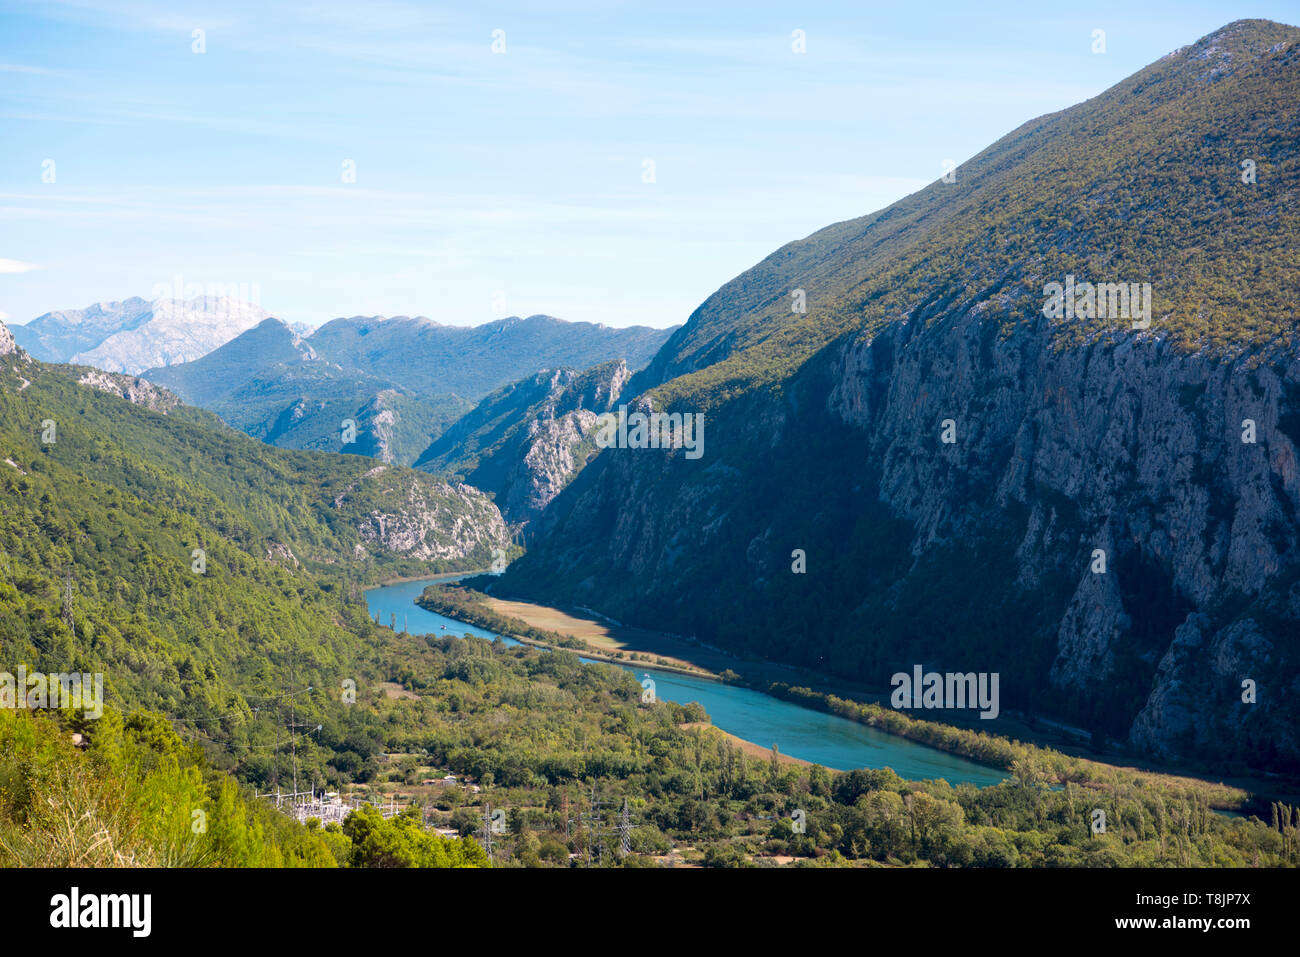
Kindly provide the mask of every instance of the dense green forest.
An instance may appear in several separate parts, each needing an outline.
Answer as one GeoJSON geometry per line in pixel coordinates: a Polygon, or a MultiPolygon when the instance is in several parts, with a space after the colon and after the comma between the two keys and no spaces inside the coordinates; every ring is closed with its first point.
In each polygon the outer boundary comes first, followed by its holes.
{"type": "Polygon", "coordinates": [[[63,715],[0,714],[5,763],[0,771],[0,852],[12,862],[443,866],[483,864],[480,836],[486,808],[504,810],[504,830],[492,836],[492,862],[498,866],[651,866],[668,863],[744,866],[797,862],[808,865],[1057,866],[1285,866],[1296,862],[1296,809],[1273,807],[1270,823],[1215,814],[1208,805],[1217,795],[1194,782],[1118,771],[1080,777],[1069,759],[1017,745],[1010,780],[990,788],[904,781],[889,770],[834,771],[748,755],[709,725],[699,705],[643,704],[635,677],[616,667],[583,664],[570,652],[546,652],[477,639],[430,638],[417,666],[401,675],[404,693],[396,698],[377,685],[360,688],[350,743],[365,759],[355,772],[374,796],[395,793],[418,808],[386,822],[373,810],[354,814],[343,827],[301,826],[241,794],[232,779],[207,767],[199,748],[182,742],[162,719],[143,714],[70,725],[63,715]],[[422,817],[468,839],[446,842],[418,826],[422,817]],[[105,837],[101,844],[66,838],[78,827],[105,837]],[[628,853],[624,855],[619,827],[625,802],[628,809],[628,853]],[[205,810],[207,833],[193,834],[193,811],[205,810]],[[90,744],[81,752],[67,740],[75,725],[90,744]],[[458,776],[454,786],[433,780],[434,768],[458,776]],[[85,857],[100,847],[117,849],[123,857],[85,857]],[[1097,810],[1105,812],[1105,831],[1094,831],[1097,810]]]}
{"type": "MultiPolygon", "coordinates": [[[[359,586],[396,571],[431,573],[440,565],[366,547],[354,524],[409,490],[385,482],[433,480],[399,468],[376,472],[373,460],[268,449],[185,407],[162,415],[77,384],[78,370],[27,363],[19,356],[0,368],[0,649],[6,670],[103,673],[107,708],[98,720],[75,711],[0,711],[0,863],[96,865],[473,866],[490,862],[477,841],[444,839],[424,825],[480,836],[488,808],[506,811],[504,831],[492,832],[491,863],[501,866],[805,863],[911,865],[1288,864],[1296,858],[1292,809],[1276,809],[1273,824],[1212,814],[1224,795],[1176,778],[1086,775],[1032,749],[1015,748],[981,757],[1010,765],[1012,780],[987,790],[902,780],[887,770],[838,773],[750,755],[712,728],[700,705],[642,704],[636,678],[613,666],[582,664],[575,655],[478,640],[400,635],[369,620],[359,586]],[[249,793],[293,784],[410,805],[396,818],[362,809],[339,825],[299,824],[249,793]],[[1103,834],[1089,829],[1096,808],[1112,823],[1103,834]],[[628,853],[617,828],[626,805],[628,853]]],[[[466,547],[461,562],[487,564],[486,543],[466,547]]]]}
{"type": "MultiPolygon", "coordinates": [[[[498,514],[482,495],[464,493],[408,469],[378,469],[371,459],[273,449],[234,432],[204,413],[181,407],[164,416],[77,384],[78,370],[13,360],[0,366],[0,647],[7,671],[103,673],[107,703],[126,712],[145,707],[171,717],[186,734],[211,742],[213,760],[264,784],[268,777],[266,754],[292,703],[303,720],[320,719],[337,703],[341,681],[384,677],[390,659],[406,656],[405,641],[369,621],[359,588],[380,577],[486,565],[506,537],[498,514]],[[418,492],[446,530],[462,522],[478,529],[458,542],[439,531],[434,542],[448,557],[418,560],[364,535],[372,514],[400,514],[418,492]]],[[[322,727],[323,754],[348,754],[322,727]]]]}

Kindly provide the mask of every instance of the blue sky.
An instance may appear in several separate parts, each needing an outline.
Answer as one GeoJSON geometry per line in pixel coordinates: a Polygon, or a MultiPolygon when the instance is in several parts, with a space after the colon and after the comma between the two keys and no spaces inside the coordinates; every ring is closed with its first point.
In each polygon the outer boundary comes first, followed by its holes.
{"type": "Polygon", "coordinates": [[[30,3],[0,2],[0,318],[22,323],[46,311],[141,295],[177,284],[242,284],[273,315],[314,325],[340,315],[423,315],[457,325],[534,312],[613,325],[680,323],[711,291],[779,246],[828,224],[871,212],[939,177],[946,158],[960,163],[1024,121],[1089,98],[1160,56],[1243,16],[1300,21],[1296,3],[840,3],[584,2],[436,4],[399,2],[207,3],[94,0],[30,3]],[[1091,51],[1097,29],[1105,30],[1105,53],[1091,51]],[[806,35],[806,53],[792,50],[795,29],[806,35]],[[194,53],[194,30],[203,29],[205,52],[194,53]],[[504,52],[492,52],[496,30],[504,31],[504,52]],[[355,164],[355,183],[342,181],[348,160],[355,164]]]}

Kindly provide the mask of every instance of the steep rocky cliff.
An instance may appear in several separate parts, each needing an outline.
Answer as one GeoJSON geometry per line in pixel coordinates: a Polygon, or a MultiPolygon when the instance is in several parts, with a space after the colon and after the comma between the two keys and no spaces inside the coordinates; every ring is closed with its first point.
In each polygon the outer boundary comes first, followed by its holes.
{"type": "Polygon", "coordinates": [[[958,169],[955,183],[937,183],[880,213],[834,226],[783,249],[709,298],[629,388],[657,408],[705,412],[707,442],[698,462],[673,449],[605,449],[544,511],[548,532],[507,572],[504,587],[850,677],[883,690],[896,670],[999,671],[1004,706],[1066,718],[1150,753],[1221,766],[1300,767],[1300,584],[1299,527],[1300,365],[1295,311],[1300,165],[1291,146],[1300,134],[1300,29],[1243,20],[1166,57],[1096,99],[1027,124],[958,169]],[[1073,315],[1051,312],[1050,283],[1150,283],[1151,315],[1097,316],[1081,295],[1073,315]]]}
{"type": "Polygon", "coordinates": [[[360,539],[354,546],[354,556],[363,559],[367,554],[388,553],[424,561],[465,560],[507,546],[507,529],[496,507],[481,491],[464,485],[446,483],[410,470],[375,466],[336,495],[332,504],[357,530],[360,539]]]}
{"type": "Polygon", "coordinates": [[[139,377],[118,373],[105,372],[97,369],[88,369],[78,379],[79,384],[88,386],[114,395],[162,414],[166,414],[181,404],[180,399],[169,391],[158,387],[146,380],[139,377]]]}
{"type": "Polygon", "coordinates": [[[594,439],[598,414],[615,407],[631,375],[626,362],[617,359],[580,373],[569,369],[545,370],[493,393],[431,445],[415,464],[419,469],[462,476],[466,482],[491,494],[508,521],[518,528],[537,522],[548,504],[569,484],[597,451],[594,439]]]}

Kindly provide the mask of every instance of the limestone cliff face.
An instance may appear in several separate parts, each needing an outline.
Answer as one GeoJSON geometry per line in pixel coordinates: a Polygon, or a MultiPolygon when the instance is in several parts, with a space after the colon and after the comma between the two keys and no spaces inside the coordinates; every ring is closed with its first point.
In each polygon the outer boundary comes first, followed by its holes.
{"type": "Polygon", "coordinates": [[[115,395],[132,403],[162,414],[166,414],[181,405],[181,400],[169,391],[158,387],[140,377],[91,369],[79,377],[78,383],[115,395]]]}
{"type": "Polygon", "coordinates": [[[587,409],[578,409],[554,418],[538,418],[529,423],[524,453],[506,490],[502,509],[515,521],[530,521],[536,519],[555,496],[564,488],[585,462],[578,451],[584,443],[590,445],[589,438],[596,426],[597,414],[587,409]]]}
{"type": "Polygon", "coordinates": [[[4,323],[0,322],[0,357],[11,355],[16,353],[18,348],[12,334],[4,323]]]}
{"type": "Polygon", "coordinates": [[[1262,740],[1281,753],[1300,755],[1294,704],[1300,687],[1294,664],[1300,623],[1297,433],[1300,362],[1293,356],[1235,358],[1178,352],[1155,335],[1118,333],[1081,348],[1055,348],[1045,322],[1023,324],[1009,338],[993,337],[977,308],[928,330],[906,323],[842,346],[827,411],[864,431],[872,459],[883,463],[879,498],[912,526],[914,556],[940,541],[978,540],[984,510],[1011,517],[1002,527],[1015,545],[1010,587],[1031,596],[1048,573],[1072,584],[1055,632],[1055,654],[1046,680],[1063,696],[1104,697],[1109,685],[1139,678],[1120,669],[1137,669],[1150,689],[1126,728],[1133,744],[1166,756],[1257,752],[1262,740]],[[1244,680],[1267,690],[1254,705],[1242,701],[1244,680]],[[957,441],[945,445],[939,429],[951,418],[957,441]]]}
{"type": "Polygon", "coordinates": [[[459,560],[490,555],[492,549],[507,547],[509,536],[499,511],[485,494],[469,486],[444,482],[411,470],[376,466],[335,496],[332,506],[354,524],[361,538],[354,550],[357,559],[383,551],[423,561],[459,560]]]}
{"type": "MultiPolygon", "coordinates": [[[[598,414],[615,407],[631,376],[627,363],[617,359],[581,373],[568,369],[544,370],[489,397],[439,439],[421,459],[420,468],[463,476],[468,483],[491,493],[509,523],[517,529],[537,523],[549,503],[577,476],[597,450],[594,439],[598,414]]],[[[530,526],[529,534],[536,534],[539,528],[530,526]]]]}
{"type": "Polygon", "coordinates": [[[784,387],[751,393],[710,411],[705,456],[693,464],[676,452],[607,449],[544,513],[555,531],[509,571],[514,589],[594,605],[613,615],[841,673],[880,687],[892,671],[912,663],[1001,672],[1009,705],[1079,721],[1159,756],[1274,765],[1300,763],[1296,701],[1300,699],[1300,471],[1300,360],[1284,354],[1239,356],[1179,351],[1151,332],[1108,331],[1087,345],[1062,346],[1045,320],[993,321],[1032,312],[1027,300],[961,304],[931,322],[904,320],[870,336],[849,336],[830,345],[784,387]],[[805,549],[808,572],[792,574],[791,554],[805,549]],[[1247,680],[1258,686],[1254,704],[1241,700],[1247,680]]]}
{"type": "Polygon", "coordinates": [[[614,407],[631,375],[626,363],[620,360],[602,367],[593,375],[571,375],[556,381],[540,413],[528,422],[519,464],[504,492],[503,512],[513,522],[526,523],[537,522],[547,506],[574,478],[596,452],[593,438],[597,425],[598,414],[614,407]]]}

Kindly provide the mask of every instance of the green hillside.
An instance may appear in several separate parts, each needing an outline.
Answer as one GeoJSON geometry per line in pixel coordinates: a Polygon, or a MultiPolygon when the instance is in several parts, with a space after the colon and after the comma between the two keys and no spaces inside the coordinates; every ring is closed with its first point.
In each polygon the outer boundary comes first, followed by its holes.
{"type": "MultiPolygon", "coordinates": [[[[0,359],[0,634],[0,650],[10,670],[103,672],[107,704],[125,711],[146,708],[174,717],[186,732],[214,742],[214,761],[261,765],[248,771],[256,779],[267,775],[265,743],[275,739],[285,687],[316,688],[300,702],[308,715],[336,708],[341,680],[387,675],[385,661],[403,642],[368,620],[359,585],[386,577],[488,565],[507,535],[498,513],[482,494],[408,470],[383,468],[370,458],[277,450],[230,430],[206,413],[180,406],[165,416],[77,383],[83,369],[35,364],[14,353],[0,359]],[[401,530],[402,542],[386,538],[401,530]]],[[[325,742],[314,758],[322,775],[338,744],[325,742]]]]}
{"type": "Polygon", "coordinates": [[[1161,59],[1094,99],[1023,125],[957,169],[955,183],[937,182],[878,213],[829,227],[781,249],[710,296],[627,389],[672,410],[706,413],[703,458],[643,449],[605,449],[548,505],[528,554],[510,566],[495,592],[590,607],[622,622],[690,635],[735,651],[830,672],[876,691],[914,663],[1001,673],[1006,707],[1062,718],[1139,753],[1227,768],[1300,769],[1297,711],[1300,515],[1300,371],[1294,302],[1300,240],[1300,28],[1241,20],[1161,59]],[[1045,316],[1045,284],[1079,280],[1152,284],[1152,325],[1135,331],[1130,320],[1045,316]],[[1243,707],[1241,681],[1266,674],[1271,693],[1258,707],[1243,707]],[[791,312],[792,290],[806,292],[807,314],[791,312]],[[1095,550],[1108,556],[1105,575],[1088,571],[1095,550]],[[1255,161],[1256,183],[1242,182],[1244,159],[1255,161]]]}
{"type": "Polygon", "coordinates": [[[347,370],[319,356],[303,338],[279,319],[268,319],[209,354],[191,362],[148,370],[143,377],[218,415],[224,422],[266,443],[285,448],[337,451],[372,456],[394,464],[410,465],[430,441],[471,407],[470,402],[448,391],[419,395],[389,379],[347,370]],[[352,422],[356,439],[344,443],[344,423],[352,422]]]}
{"type": "MultiPolygon", "coordinates": [[[[783,247],[718,290],[698,308],[633,384],[633,392],[675,381],[659,390],[666,403],[683,396],[706,408],[753,385],[787,376],[818,349],[850,329],[868,335],[888,323],[919,322],[987,300],[999,300],[999,312],[1019,312],[1027,322],[1043,305],[1042,285],[1073,275],[1093,282],[1151,282],[1153,319],[1149,334],[1175,341],[1181,349],[1295,348],[1294,305],[1289,271],[1300,226],[1300,160],[1293,146],[1300,134],[1300,29],[1270,21],[1245,19],[1147,67],[1091,100],[1027,122],[957,168],[955,183],[939,180],[883,210],[830,226],[783,247]],[[807,313],[792,313],[792,291],[805,290],[807,313]],[[1242,183],[1243,160],[1255,162],[1256,183],[1242,183]]],[[[1077,343],[1127,328],[1127,323],[1080,319],[1058,325],[1061,343],[1077,343]]]]}

